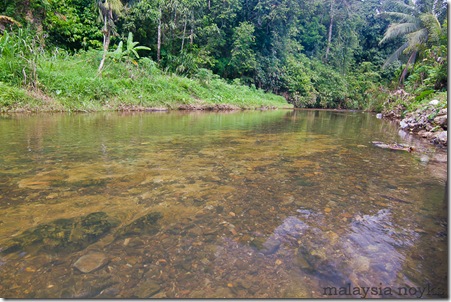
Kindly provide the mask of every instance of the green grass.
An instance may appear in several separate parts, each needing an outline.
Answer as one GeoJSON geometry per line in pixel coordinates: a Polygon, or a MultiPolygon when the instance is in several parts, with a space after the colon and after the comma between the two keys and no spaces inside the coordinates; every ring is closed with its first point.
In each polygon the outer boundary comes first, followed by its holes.
{"type": "MultiPolygon", "coordinates": [[[[36,87],[32,90],[40,93],[32,93],[20,87],[20,73],[9,72],[6,76],[0,76],[1,85],[0,100],[0,107],[2,111],[10,111],[19,108],[31,108],[44,111],[54,110],[73,111],[88,111],[111,110],[134,108],[164,107],[170,109],[176,109],[182,105],[208,106],[221,105],[225,104],[245,109],[265,107],[291,107],[283,97],[269,94],[255,88],[227,83],[223,79],[214,78],[209,81],[162,73],[150,59],[143,59],[137,65],[130,62],[119,62],[109,59],[101,75],[96,71],[102,54],[97,51],[90,51],[73,55],[63,54],[51,56],[42,54],[37,60],[37,71],[38,77],[36,87]]],[[[8,59],[0,57],[0,66],[8,59]]],[[[21,62],[14,62],[19,67],[21,62]]]]}
{"type": "Polygon", "coordinates": [[[29,92],[21,88],[9,85],[0,81],[0,112],[11,111],[11,110],[16,111],[22,110],[31,111],[36,111],[42,105],[42,101],[37,98],[32,96],[29,92]]]}

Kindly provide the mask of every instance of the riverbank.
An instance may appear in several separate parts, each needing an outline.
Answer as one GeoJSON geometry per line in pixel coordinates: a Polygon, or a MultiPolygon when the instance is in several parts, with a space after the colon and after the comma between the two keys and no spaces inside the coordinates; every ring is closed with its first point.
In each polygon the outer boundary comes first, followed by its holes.
{"type": "Polygon", "coordinates": [[[446,147],[447,143],[447,96],[446,92],[438,93],[431,98],[420,102],[415,101],[415,96],[408,93],[402,89],[398,89],[390,94],[390,97],[384,105],[384,108],[381,114],[383,118],[396,122],[402,130],[415,135],[428,141],[434,144],[446,147]]]}
{"type": "MultiPolygon", "coordinates": [[[[213,111],[244,110],[290,109],[294,107],[289,104],[281,97],[259,91],[252,91],[249,87],[233,85],[228,84],[218,80],[215,86],[220,86],[219,90],[212,89],[212,96],[226,101],[216,101],[208,97],[203,99],[196,95],[191,94],[181,98],[177,98],[170,99],[174,92],[168,89],[168,98],[162,95],[146,95],[154,100],[142,100],[143,97],[132,98],[125,92],[114,96],[107,100],[89,99],[86,97],[81,102],[79,96],[75,97],[73,101],[64,96],[60,97],[45,92],[41,90],[31,90],[10,86],[0,82],[0,113],[50,112],[85,112],[108,111],[158,111],[181,110],[202,110],[213,111]],[[239,94],[239,96],[226,98],[232,94],[239,94]]],[[[191,79],[179,79],[176,80],[190,82],[195,86],[197,85],[191,79]]],[[[185,87],[180,90],[187,90],[185,87]]]]}
{"type": "Polygon", "coordinates": [[[264,92],[263,90],[234,83],[229,83],[213,74],[208,70],[202,69],[191,78],[185,77],[162,71],[157,67],[156,63],[145,57],[138,61],[116,61],[110,58],[101,75],[97,71],[97,67],[100,53],[93,51],[79,53],[75,55],[61,54],[50,58],[45,55],[38,57],[32,67],[36,67],[35,74],[26,73],[30,66],[22,66],[22,62],[14,62],[10,64],[2,64],[2,79],[9,79],[0,83],[0,112],[60,112],[83,111],[87,112],[111,110],[116,111],[147,111],[181,109],[212,110],[259,109],[278,108],[293,108],[283,97],[264,92]],[[25,76],[17,70],[24,70],[25,76]]]}

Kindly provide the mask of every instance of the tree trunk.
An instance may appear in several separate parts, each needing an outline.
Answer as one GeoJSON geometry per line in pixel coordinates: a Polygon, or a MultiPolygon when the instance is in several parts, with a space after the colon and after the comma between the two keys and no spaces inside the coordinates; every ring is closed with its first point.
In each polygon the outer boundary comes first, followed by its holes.
{"type": "Polygon", "coordinates": [[[108,51],[110,40],[110,31],[108,25],[108,19],[106,15],[104,17],[103,42],[103,55],[98,69],[98,73],[102,73],[101,72],[103,68],[106,57],[108,51]]]}
{"type": "Polygon", "coordinates": [[[181,48],[181,52],[183,52],[184,45],[186,32],[187,20],[185,19],[183,31],[182,41],[181,48]]]}
{"type": "Polygon", "coordinates": [[[190,43],[191,47],[193,45],[194,35],[194,29],[193,27],[195,23],[194,14],[192,11],[191,17],[190,34],[190,43]]]}
{"type": "Polygon", "coordinates": [[[411,55],[408,60],[404,69],[403,70],[399,80],[399,85],[402,89],[404,85],[404,81],[407,75],[408,69],[411,63],[412,65],[413,61],[414,63],[417,53],[416,49],[411,55]]]}
{"type": "Polygon", "coordinates": [[[333,8],[334,0],[330,0],[330,22],[328,34],[328,40],[325,57],[325,61],[327,62],[329,53],[330,51],[332,35],[333,27],[334,15],[333,8]]]}
{"type": "Polygon", "coordinates": [[[162,11],[160,6],[159,13],[158,25],[157,34],[157,62],[160,62],[161,56],[161,27],[162,11]]]}

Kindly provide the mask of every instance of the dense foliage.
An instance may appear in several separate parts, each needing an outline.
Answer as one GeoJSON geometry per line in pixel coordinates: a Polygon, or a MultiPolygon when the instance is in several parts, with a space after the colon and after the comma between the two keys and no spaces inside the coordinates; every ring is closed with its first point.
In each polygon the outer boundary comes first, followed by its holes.
{"type": "MultiPolygon", "coordinates": [[[[65,52],[66,61],[77,62],[77,57],[98,52],[89,64],[100,65],[91,76],[97,78],[97,88],[107,84],[103,64],[121,63],[124,70],[139,69],[150,64],[165,74],[174,74],[206,83],[218,76],[235,85],[240,84],[285,96],[289,102],[299,107],[352,108],[380,109],[388,90],[382,87],[392,89],[403,88],[416,96],[415,101],[430,98],[447,87],[447,37],[446,2],[435,0],[325,0],[205,0],[2,0],[0,4],[0,15],[11,19],[0,19],[0,81],[15,86],[39,88],[45,92],[55,90],[51,80],[44,84],[45,70],[49,65],[60,64],[59,53],[65,52]]],[[[58,73],[55,83],[68,76],[62,71],[58,73]]],[[[123,77],[132,76],[125,71],[123,77]]]]}

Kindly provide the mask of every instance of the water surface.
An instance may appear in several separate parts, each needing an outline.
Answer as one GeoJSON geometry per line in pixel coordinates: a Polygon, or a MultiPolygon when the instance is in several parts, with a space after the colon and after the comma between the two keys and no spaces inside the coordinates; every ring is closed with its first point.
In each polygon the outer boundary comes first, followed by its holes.
{"type": "Polygon", "coordinates": [[[398,131],[396,125],[376,119],[374,115],[358,112],[318,111],[217,112],[187,112],[122,114],[118,113],[34,115],[0,117],[0,273],[0,296],[10,298],[125,298],[140,297],[196,298],[363,297],[447,297],[447,205],[445,199],[446,153],[398,131]],[[392,151],[375,147],[370,141],[407,143],[416,147],[417,152],[392,151]]]}

